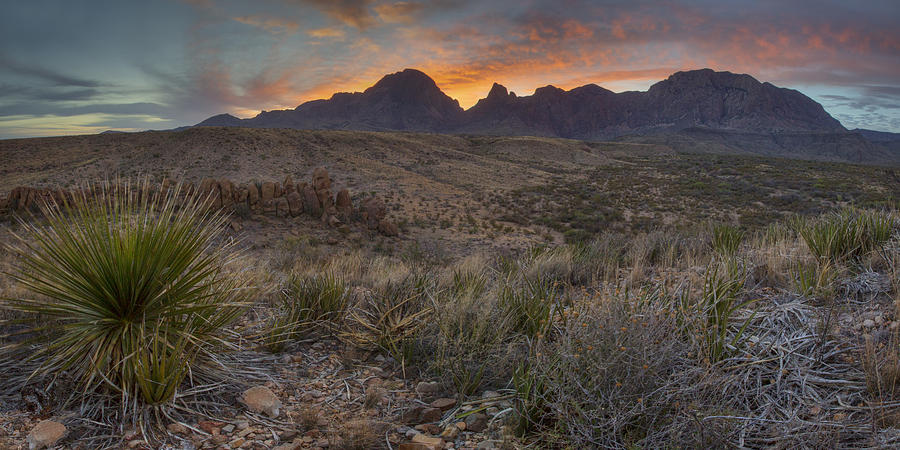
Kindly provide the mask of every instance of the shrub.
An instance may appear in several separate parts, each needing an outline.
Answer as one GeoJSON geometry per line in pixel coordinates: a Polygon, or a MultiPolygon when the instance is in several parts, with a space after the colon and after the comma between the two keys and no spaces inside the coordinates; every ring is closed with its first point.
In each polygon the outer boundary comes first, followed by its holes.
{"type": "Polygon", "coordinates": [[[542,446],[549,448],[702,448],[692,430],[695,414],[707,400],[693,391],[700,374],[691,374],[689,368],[692,344],[681,335],[677,321],[669,315],[667,301],[642,296],[633,298],[611,297],[575,305],[570,314],[572,318],[552,340],[540,341],[534,349],[533,359],[516,372],[513,383],[517,393],[516,411],[518,431],[538,435],[542,446]]]}
{"type": "Polygon", "coordinates": [[[193,195],[182,197],[180,186],[169,192],[151,195],[146,184],[136,187],[104,184],[66,203],[45,205],[45,224],[21,222],[24,233],[14,250],[21,263],[11,275],[34,296],[9,300],[4,306],[28,315],[33,338],[27,342],[38,347],[32,357],[40,362],[37,375],[57,375],[67,370],[76,375],[88,392],[103,388],[120,394],[124,400],[140,400],[153,404],[170,401],[192,367],[208,358],[221,341],[222,330],[239,315],[245,296],[239,281],[226,273],[223,266],[236,257],[230,244],[216,240],[225,223],[225,216],[208,208],[208,199],[193,195]]]}
{"type": "Polygon", "coordinates": [[[418,337],[423,366],[449,384],[455,385],[459,394],[470,395],[486,384],[501,386],[509,380],[515,358],[509,354],[513,333],[508,316],[497,307],[496,291],[485,291],[486,275],[481,272],[455,270],[453,283],[450,288],[439,291],[434,296],[432,309],[434,313],[429,325],[418,337]]]}
{"type": "Polygon", "coordinates": [[[345,328],[339,336],[349,343],[358,347],[384,351],[400,362],[405,373],[406,363],[410,360],[415,337],[426,324],[425,319],[432,313],[432,309],[424,302],[429,279],[424,276],[411,276],[401,282],[388,284],[364,300],[363,304],[357,305],[349,310],[345,322],[345,328]]]}

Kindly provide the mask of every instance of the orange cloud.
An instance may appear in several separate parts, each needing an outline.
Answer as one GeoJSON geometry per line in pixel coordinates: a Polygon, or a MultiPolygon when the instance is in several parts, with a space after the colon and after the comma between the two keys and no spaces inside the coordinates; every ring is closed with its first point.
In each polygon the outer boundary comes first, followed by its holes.
{"type": "Polygon", "coordinates": [[[316,38],[325,38],[342,39],[345,37],[345,33],[343,29],[334,27],[325,27],[327,28],[322,28],[307,30],[306,33],[308,36],[316,38]]]}
{"type": "Polygon", "coordinates": [[[231,18],[238,22],[263,29],[268,32],[275,34],[287,33],[290,34],[295,33],[299,27],[298,23],[283,19],[271,17],[255,16],[241,16],[231,18]]]}
{"type": "Polygon", "coordinates": [[[400,1],[400,2],[381,4],[374,7],[379,19],[386,23],[412,23],[415,15],[423,10],[424,5],[416,2],[400,1]]]}

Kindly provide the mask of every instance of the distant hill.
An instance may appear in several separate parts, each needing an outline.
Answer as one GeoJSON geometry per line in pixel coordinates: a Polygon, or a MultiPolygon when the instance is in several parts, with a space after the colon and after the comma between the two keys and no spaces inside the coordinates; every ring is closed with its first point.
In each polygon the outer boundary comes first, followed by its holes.
{"type": "Polygon", "coordinates": [[[520,96],[495,83],[486,97],[467,110],[445,94],[428,75],[418,70],[407,69],[384,77],[373,86],[360,93],[336,93],[330,99],[306,102],[292,110],[265,111],[252,118],[242,120],[226,113],[211,117],[197,126],[432,132],[455,134],[555,137],[592,141],[616,139],[641,140],[641,136],[657,136],[650,141],[665,141],[667,145],[687,142],[710,151],[747,153],[856,162],[900,162],[900,147],[890,135],[864,130],[848,131],[818,103],[798,91],[759,82],[750,75],[704,69],[676,73],[653,85],[645,93],[635,91],[616,93],[593,84],[565,90],[550,85],[537,89],[532,96],[520,96]]]}

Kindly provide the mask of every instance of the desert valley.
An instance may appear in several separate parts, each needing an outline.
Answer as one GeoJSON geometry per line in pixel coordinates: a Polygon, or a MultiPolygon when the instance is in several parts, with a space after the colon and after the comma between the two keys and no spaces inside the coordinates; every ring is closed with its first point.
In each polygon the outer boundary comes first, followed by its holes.
{"type": "MultiPolygon", "coordinates": [[[[641,90],[613,90],[591,83],[562,82],[568,90],[539,82],[530,96],[496,83],[464,107],[439,85],[456,86],[444,72],[432,78],[426,69],[394,69],[359,92],[339,92],[286,109],[256,110],[251,114],[203,109],[206,119],[158,130],[110,126],[106,132],[6,135],[0,102],[0,239],[0,448],[268,449],[711,448],[897,448],[900,444],[900,133],[854,126],[809,95],[750,75],[714,69],[674,70],[641,90]]],[[[368,2],[358,10],[307,3],[354,34],[410,22],[388,16],[419,2],[368,2]],[[345,11],[370,11],[381,25],[365,22],[345,11]]],[[[90,90],[110,87],[9,64],[12,72],[90,90]]],[[[253,26],[286,39],[298,30],[274,19],[240,16],[233,21],[253,26]]],[[[41,114],[6,120],[41,130],[41,114]]],[[[306,32],[312,38],[345,39],[323,28],[306,32]]],[[[192,11],[224,11],[211,3],[195,2],[192,11]]],[[[575,25],[558,25],[566,40],[575,25]]]]}

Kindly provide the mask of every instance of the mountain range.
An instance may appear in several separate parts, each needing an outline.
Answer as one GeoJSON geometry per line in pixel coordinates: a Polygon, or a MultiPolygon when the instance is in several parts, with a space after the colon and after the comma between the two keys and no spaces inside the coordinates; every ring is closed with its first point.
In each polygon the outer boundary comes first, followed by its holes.
{"type": "Polygon", "coordinates": [[[857,162],[900,163],[900,135],[859,130],[847,130],[818,103],[800,92],[759,81],[749,75],[706,69],[678,72],[653,85],[646,91],[612,92],[593,83],[566,91],[551,85],[539,88],[531,96],[518,96],[496,82],[485,97],[466,110],[444,93],[428,75],[414,68],[387,75],[363,92],[334,94],[330,99],[309,101],[291,110],[264,111],[252,118],[240,119],[226,113],[211,117],[195,126],[316,129],[340,129],[374,131],[402,131],[484,135],[557,137],[591,141],[618,140],[663,143],[678,150],[752,153],[779,156],[857,162]]]}

